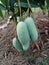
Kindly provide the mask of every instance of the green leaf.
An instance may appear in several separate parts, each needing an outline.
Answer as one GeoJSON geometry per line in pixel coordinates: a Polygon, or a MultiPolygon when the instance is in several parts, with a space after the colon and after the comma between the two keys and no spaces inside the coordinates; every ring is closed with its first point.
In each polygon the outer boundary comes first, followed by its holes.
{"type": "Polygon", "coordinates": [[[46,0],[47,7],[48,13],[48,18],[49,16],[49,0],[46,0]]]}
{"type": "Polygon", "coordinates": [[[9,0],[10,9],[13,13],[14,11],[14,5],[16,2],[16,0],[9,0]]]}
{"type": "Polygon", "coordinates": [[[3,17],[2,11],[0,9],[0,16],[3,17]]]}
{"type": "Polygon", "coordinates": [[[30,63],[35,61],[36,59],[36,54],[34,54],[34,55],[30,60],[29,59],[30,63]]]}
{"type": "Polygon", "coordinates": [[[0,1],[0,10],[3,9],[5,9],[6,8],[4,4],[0,1]]]}
{"type": "MultiPolygon", "coordinates": [[[[26,2],[27,3],[23,2],[20,2],[21,7],[28,8],[28,3],[26,2]]],[[[33,3],[34,4],[30,3],[31,7],[36,7],[34,8],[39,7],[38,5],[33,3]]],[[[18,2],[15,3],[18,5],[18,2]]]]}
{"type": "Polygon", "coordinates": [[[43,65],[43,63],[42,62],[38,62],[37,65],[43,65]]]}
{"type": "Polygon", "coordinates": [[[5,10],[5,8],[1,3],[0,6],[0,10],[5,10]]]}
{"type": "Polygon", "coordinates": [[[46,65],[47,62],[48,64],[49,58],[47,58],[43,61],[43,65],[46,65]]]}
{"type": "Polygon", "coordinates": [[[0,0],[5,6],[5,1],[7,0],[0,0]]]}
{"type": "Polygon", "coordinates": [[[9,0],[6,0],[5,3],[7,11],[9,12],[10,10],[9,0]]]}

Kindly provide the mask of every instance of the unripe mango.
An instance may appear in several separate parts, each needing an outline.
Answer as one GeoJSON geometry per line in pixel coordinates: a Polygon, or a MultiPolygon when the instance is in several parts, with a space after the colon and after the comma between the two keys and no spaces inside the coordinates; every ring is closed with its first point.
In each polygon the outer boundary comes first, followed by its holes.
{"type": "Polygon", "coordinates": [[[33,19],[34,18],[28,17],[23,21],[26,23],[30,36],[32,41],[35,42],[38,40],[38,33],[37,28],[33,19]]]}
{"type": "Polygon", "coordinates": [[[17,35],[20,42],[22,46],[24,51],[27,51],[30,45],[30,38],[28,30],[26,24],[23,22],[19,22],[17,25],[17,29],[16,32],[17,30],[17,35]]]}
{"type": "Polygon", "coordinates": [[[18,39],[14,38],[13,37],[13,42],[12,40],[13,45],[15,48],[16,49],[20,52],[24,52],[23,51],[22,47],[18,39]]]}

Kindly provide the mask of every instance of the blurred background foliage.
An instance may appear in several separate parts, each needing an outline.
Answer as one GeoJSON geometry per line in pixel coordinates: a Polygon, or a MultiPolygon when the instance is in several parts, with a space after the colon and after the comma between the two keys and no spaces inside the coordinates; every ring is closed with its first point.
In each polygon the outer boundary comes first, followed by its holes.
{"type": "Polygon", "coordinates": [[[42,11],[47,10],[48,12],[48,17],[49,15],[49,0],[0,0],[0,17],[4,17],[4,13],[5,13],[5,16],[7,12],[9,16],[10,13],[12,13],[12,15],[16,20],[16,16],[20,16],[21,17],[22,16],[24,12],[26,12],[29,7],[29,13],[30,11],[33,12],[33,9],[31,8],[39,8],[37,7],[41,8],[42,11]],[[4,12],[3,12],[3,11],[4,11],[4,12]]]}

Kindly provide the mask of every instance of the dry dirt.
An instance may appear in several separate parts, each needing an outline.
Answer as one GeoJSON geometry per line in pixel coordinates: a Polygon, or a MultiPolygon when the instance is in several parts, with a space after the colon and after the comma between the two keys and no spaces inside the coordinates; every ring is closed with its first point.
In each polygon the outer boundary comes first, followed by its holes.
{"type": "MultiPolygon", "coordinates": [[[[49,35],[47,36],[46,35],[40,35],[41,38],[44,45],[44,50],[43,50],[42,46],[40,47],[41,48],[41,52],[39,52],[37,51],[37,52],[34,52],[34,51],[36,51],[36,47],[33,49],[31,45],[30,49],[28,50],[27,55],[26,57],[24,56],[24,54],[20,53],[14,48],[12,44],[12,39],[16,36],[16,32],[15,32],[15,26],[13,22],[10,23],[7,27],[8,27],[2,30],[0,30],[0,65],[39,65],[37,64],[39,61],[41,63],[43,62],[43,60],[48,57],[49,58],[49,35]],[[33,57],[35,53],[38,56],[35,58],[35,60],[32,61],[30,61],[30,56],[33,59],[33,57]],[[48,40],[47,40],[48,37],[48,40]],[[24,58],[26,58],[24,59],[24,58]],[[35,49],[35,50],[34,49],[35,49]],[[34,53],[33,53],[34,52],[34,53]]],[[[47,16],[44,15],[38,15],[35,19],[36,20],[36,24],[39,30],[39,33],[40,31],[44,31],[45,30],[45,27],[49,27],[49,18],[47,16]]],[[[49,65],[49,60],[46,65],[49,65]]],[[[38,40],[38,42],[41,42],[38,40]]],[[[40,43],[39,45],[42,44],[40,43]]],[[[1,22],[1,21],[0,21],[1,22]]]]}

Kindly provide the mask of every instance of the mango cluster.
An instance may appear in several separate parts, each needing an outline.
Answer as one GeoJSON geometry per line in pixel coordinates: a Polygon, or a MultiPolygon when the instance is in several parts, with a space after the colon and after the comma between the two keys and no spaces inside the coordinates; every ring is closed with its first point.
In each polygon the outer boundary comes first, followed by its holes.
{"type": "Polygon", "coordinates": [[[12,44],[13,42],[13,46],[20,52],[23,52],[28,50],[30,46],[30,41],[35,42],[38,40],[38,31],[34,21],[32,17],[28,17],[23,21],[18,22],[17,27],[16,25],[16,30],[18,38],[14,38],[12,44]]]}

